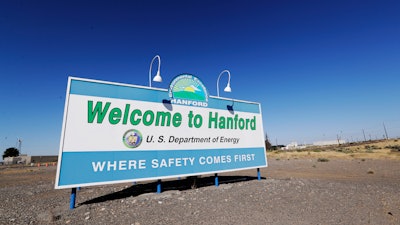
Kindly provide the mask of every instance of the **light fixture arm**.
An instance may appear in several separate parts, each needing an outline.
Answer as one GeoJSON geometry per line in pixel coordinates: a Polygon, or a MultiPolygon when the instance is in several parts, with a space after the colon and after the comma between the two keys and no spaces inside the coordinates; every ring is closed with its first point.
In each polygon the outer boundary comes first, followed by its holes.
{"type": "Polygon", "coordinates": [[[151,80],[151,75],[152,65],[155,59],[157,58],[159,63],[158,64],[158,69],[156,75],[153,80],[153,81],[160,82],[162,81],[162,79],[160,75],[160,70],[161,60],[159,55],[156,55],[152,60],[150,64],[149,75],[149,86],[152,87],[151,80]]]}
{"type": "Polygon", "coordinates": [[[217,81],[217,95],[219,98],[219,81],[222,75],[222,74],[226,72],[228,75],[228,81],[227,85],[224,90],[226,92],[231,92],[230,84],[230,80],[231,76],[229,70],[223,70],[219,75],[217,81]]]}

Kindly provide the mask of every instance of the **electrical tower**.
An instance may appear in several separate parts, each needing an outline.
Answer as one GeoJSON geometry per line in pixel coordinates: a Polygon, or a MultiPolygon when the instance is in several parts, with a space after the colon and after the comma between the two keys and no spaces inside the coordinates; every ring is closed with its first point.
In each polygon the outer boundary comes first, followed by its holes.
{"type": "Polygon", "coordinates": [[[22,139],[21,138],[17,138],[16,148],[18,149],[20,154],[22,154],[22,139]]]}

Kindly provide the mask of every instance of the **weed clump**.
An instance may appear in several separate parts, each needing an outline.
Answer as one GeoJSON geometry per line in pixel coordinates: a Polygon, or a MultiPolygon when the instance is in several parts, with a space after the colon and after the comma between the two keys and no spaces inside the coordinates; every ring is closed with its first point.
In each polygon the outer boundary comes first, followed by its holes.
{"type": "Polygon", "coordinates": [[[391,149],[391,152],[400,152],[400,145],[396,145],[392,146],[390,145],[385,147],[385,148],[391,149]]]}
{"type": "Polygon", "coordinates": [[[381,149],[381,148],[375,145],[366,145],[363,147],[367,150],[381,149]]]}
{"type": "Polygon", "coordinates": [[[335,149],[335,151],[347,154],[355,152],[353,151],[349,148],[337,148],[339,149],[335,149]]]}
{"type": "Polygon", "coordinates": [[[318,158],[318,160],[316,161],[321,162],[329,162],[329,159],[325,158],[318,158]]]}

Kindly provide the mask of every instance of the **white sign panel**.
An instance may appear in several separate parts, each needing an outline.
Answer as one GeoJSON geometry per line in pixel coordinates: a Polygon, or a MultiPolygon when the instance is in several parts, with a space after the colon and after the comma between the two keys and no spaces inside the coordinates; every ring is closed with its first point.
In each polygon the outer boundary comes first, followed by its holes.
{"type": "Polygon", "coordinates": [[[260,104],[256,103],[208,96],[207,89],[197,77],[187,74],[176,77],[171,83],[169,90],[158,89],[70,77],[68,84],[56,182],[55,188],[63,188],[159,179],[223,172],[263,167],[267,166],[260,104]]]}

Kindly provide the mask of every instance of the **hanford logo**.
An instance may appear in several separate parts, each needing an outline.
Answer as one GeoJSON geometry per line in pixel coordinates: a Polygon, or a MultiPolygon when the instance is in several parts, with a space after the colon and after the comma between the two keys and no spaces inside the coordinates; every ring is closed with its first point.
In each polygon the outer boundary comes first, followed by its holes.
{"type": "Polygon", "coordinates": [[[199,78],[189,74],[182,74],[173,79],[170,85],[169,92],[169,96],[171,99],[171,103],[176,104],[186,105],[193,106],[208,107],[208,94],[207,90],[199,78]]]}

